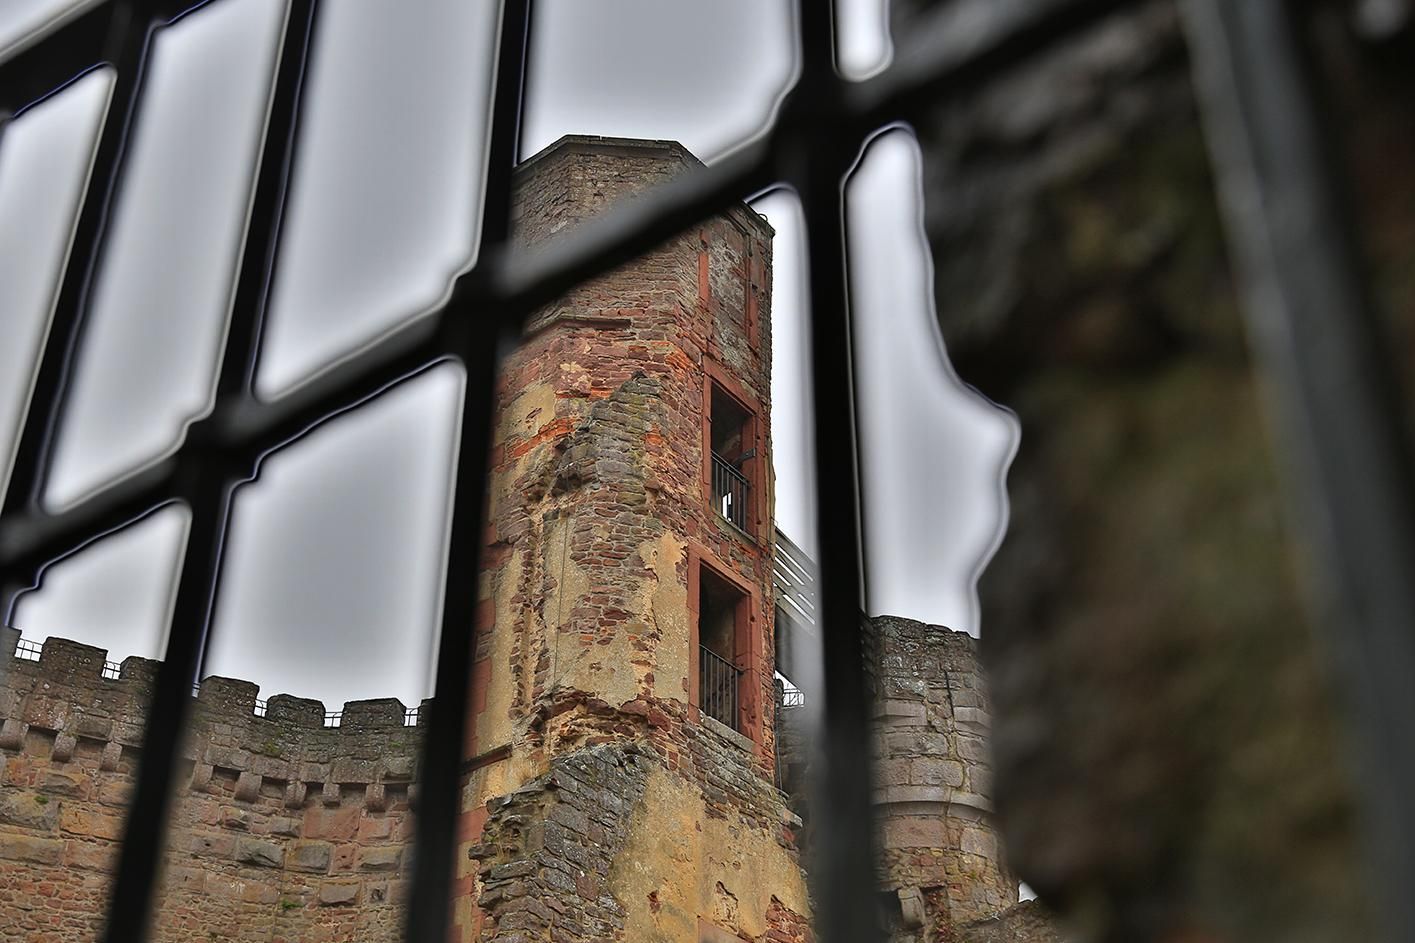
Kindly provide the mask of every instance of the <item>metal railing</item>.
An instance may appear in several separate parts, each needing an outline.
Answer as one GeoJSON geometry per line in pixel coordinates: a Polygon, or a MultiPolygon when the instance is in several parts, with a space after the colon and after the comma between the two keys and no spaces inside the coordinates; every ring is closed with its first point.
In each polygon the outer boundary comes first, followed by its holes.
{"type": "Polygon", "coordinates": [[[404,713],[403,722],[405,727],[414,727],[418,725],[420,721],[421,711],[421,706],[404,709],[404,713]]]}
{"type": "Polygon", "coordinates": [[[268,705],[266,700],[262,699],[256,699],[254,707],[254,715],[258,717],[265,717],[267,714],[268,705]]]}
{"type": "Polygon", "coordinates": [[[340,728],[342,720],[342,711],[326,712],[323,718],[323,726],[327,728],[340,728]]]}
{"type": "Polygon", "coordinates": [[[711,475],[713,503],[719,514],[736,527],[744,532],[748,530],[748,512],[750,493],[750,481],[740,470],[714,451],[711,455],[711,475]]]}
{"type": "Polygon", "coordinates": [[[790,608],[792,612],[810,626],[816,623],[816,566],[807,554],[778,528],[776,532],[775,553],[773,557],[773,573],[777,602],[790,608]]]}
{"type": "Polygon", "coordinates": [[[739,730],[739,691],[741,670],[721,656],[704,646],[700,646],[699,708],[701,712],[734,730],[739,730]]]}
{"type": "Polygon", "coordinates": [[[15,657],[24,660],[39,662],[42,652],[42,645],[28,640],[20,639],[17,643],[15,651],[15,657]]]}
{"type": "Polygon", "coordinates": [[[101,672],[103,678],[113,680],[121,679],[121,663],[105,660],[101,672]]]}

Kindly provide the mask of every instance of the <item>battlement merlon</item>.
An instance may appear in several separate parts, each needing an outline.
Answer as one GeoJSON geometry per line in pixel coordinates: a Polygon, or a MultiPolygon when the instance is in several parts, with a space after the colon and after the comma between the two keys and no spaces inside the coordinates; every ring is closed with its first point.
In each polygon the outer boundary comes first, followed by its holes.
{"type": "MultiPolygon", "coordinates": [[[[341,788],[362,787],[371,806],[382,803],[385,785],[411,786],[415,778],[423,710],[410,711],[396,698],[345,701],[341,712],[327,713],[322,702],[281,693],[259,703],[259,685],[240,680],[209,676],[199,684],[182,758],[193,764],[192,787],[199,791],[217,769],[237,773],[243,793],[257,791],[266,780],[280,785],[297,806],[310,785],[337,799],[341,788]]],[[[158,661],[130,655],[116,666],[103,649],[57,637],[48,638],[39,649],[25,645],[20,631],[6,626],[0,635],[0,750],[23,751],[32,736],[54,740],[50,748],[55,759],[65,761],[82,741],[103,752],[105,767],[117,768],[125,749],[140,750],[158,661]]]]}

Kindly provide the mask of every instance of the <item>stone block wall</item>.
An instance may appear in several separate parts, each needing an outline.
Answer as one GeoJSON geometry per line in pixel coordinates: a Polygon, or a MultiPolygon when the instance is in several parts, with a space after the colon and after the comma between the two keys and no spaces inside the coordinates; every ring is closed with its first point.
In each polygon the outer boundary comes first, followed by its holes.
{"type": "MultiPolygon", "coordinates": [[[[153,934],[154,941],[378,941],[399,939],[402,915],[399,903],[410,863],[411,813],[420,729],[405,724],[403,704],[393,699],[347,703],[338,728],[326,727],[323,704],[286,695],[271,697],[256,716],[257,685],[215,677],[202,681],[182,756],[153,934]]],[[[0,763],[0,940],[4,943],[73,943],[95,939],[100,931],[141,749],[146,709],[158,663],[141,658],[126,658],[115,678],[105,677],[105,651],[57,638],[47,640],[37,661],[15,655],[19,633],[6,628],[0,652],[0,763]]]]}
{"type": "Polygon", "coordinates": [[[993,819],[991,759],[989,745],[990,705],[976,650],[976,640],[964,633],[893,616],[872,619],[876,653],[875,746],[876,797],[884,886],[898,894],[902,927],[897,940],[932,940],[930,928],[967,922],[1003,911],[1017,902],[1017,882],[1006,869],[993,819]],[[916,922],[919,936],[906,932],[916,922]]]}
{"type": "MultiPolygon", "coordinates": [[[[756,940],[788,910],[804,923],[808,907],[792,830],[795,820],[773,787],[770,400],[770,227],[746,206],[673,237],[620,269],[574,288],[533,316],[522,344],[503,364],[493,448],[485,570],[480,574],[476,677],[479,692],[465,754],[474,770],[466,786],[460,835],[465,854],[455,921],[459,940],[517,939],[526,916],[506,921],[501,897],[487,898],[491,869],[511,864],[501,821],[550,813],[541,799],[511,814],[501,800],[583,761],[598,769],[595,750],[632,749],[654,787],[619,813],[617,829],[641,843],[617,856],[604,886],[616,907],[577,898],[535,920],[575,939],[591,925],[610,938],[698,941],[700,921],[756,940]],[[702,566],[710,566],[744,592],[747,626],[737,653],[743,675],[739,731],[717,724],[697,711],[697,585],[702,566]],[[707,486],[710,383],[716,383],[755,412],[750,517],[746,529],[735,529],[712,505],[707,486]],[[751,860],[752,874],[697,844],[712,831],[751,860]],[[692,847],[664,846],[655,837],[665,821],[679,821],[685,808],[692,847]],[[756,899],[758,887],[775,887],[778,900],[756,899]]],[[[514,204],[518,249],[533,252],[579,228],[616,202],[631,201],[701,164],[676,143],[571,136],[527,161],[519,171],[514,204]]],[[[522,858],[538,880],[554,880],[536,845],[522,858]]]]}

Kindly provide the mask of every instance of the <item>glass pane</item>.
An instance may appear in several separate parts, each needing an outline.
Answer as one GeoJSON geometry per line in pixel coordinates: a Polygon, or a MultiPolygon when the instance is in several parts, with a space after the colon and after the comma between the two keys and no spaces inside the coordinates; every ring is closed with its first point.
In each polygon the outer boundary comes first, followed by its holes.
{"type": "Polygon", "coordinates": [[[85,9],[96,5],[102,0],[8,0],[0,10],[0,55],[5,55],[21,45],[26,45],[37,33],[44,32],[85,9]]]}
{"type": "Polygon", "coordinates": [[[917,142],[909,132],[895,131],[874,139],[849,181],[846,195],[851,295],[867,563],[867,634],[871,673],[875,790],[883,917],[893,939],[908,939],[915,930],[974,939],[968,927],[1007,912],[1019,901],[1018,881],[1007,867],[994,810],[988,727],[990,702],[978,650],[977,576],[997,545],[1008,511],[1002,484],[1019,439],[1015,418],[957,379],[939,335],[920,189],[921,161],[917,142]]]}
{"type": "Polygon", "coordinates": [[[440,0],[420,5],[416,16],[395,4],[359,0],[328,5],[320,11],[299,135],[298,154],[258,378],[260,394],[273,397],[405,321],[430,310],[447,296],[456,274],[470,267],[480,220],[489,99],[497,25],[497,4],[440,0]]]}
{"type": "Polygon", "coordinates": [[[137,126],[95,287],[46,496],[47,504],[63,506],[173,447],[185,423],[208,407],[231,298],[285,6],[282,0],[224,0],[197,10],[156,34],[137,126]]]}
{"type": "Polygon", "coordinates": [[[817,554],[813,425],[809,360],[810,356],[806,272],[806,244],[805,223],[799,200],[794,193],[781,188],[753,201],[751,205],[776,231],[772,242],[771,319],[771,406],[773,465],[775,476],[775,499],[774,518],[776,527],[812,558],[817,554]]]}
{"type": "Polygon", "coordinates": [[[99,939],[142,748],[150,696],[168,626],[189,515],[184,507],[170,506],[95,542],[45,570],[41,588],[20,597],[12,623],[25,629],[0,628],[0,877],[0,932],[16,940],[61,940],[82,943],[99,939]]]}
{"type": "Polygon", "coordinates": [[[862,80],[880,72],[889,65],[893,53],[889,27],[889,4],[884,0],[838,0],[835,6],[837,68],[847,79],[862,80]]]}
{"type": "Polygon", "coordinates": [[[242,487],[236,497],[213,637],[203,672],[254,681],[269,693],[283,692],[323,700],[335,712],[344,700],[399,696],[411,707],[430,694],[432,659],[440,609],[446,523],[460,403],[461,369],[444,365],[395,389],[264,459],[256,482],[242,487]]]}
{"type": "Polygon", "coordinates": [[[59,283],[113,79],[112,70],[102,68],[82,78],[59,93],[26,111],[7,126],[0,150],[0,310],[5,311],[6,343],[0,346],[0,501],[4,496],[23,416],[29,398],[41,345],[47,333],[59,283]]]}
{"type": "Polygon", "coordinates": [[[856,330],[855,344],[867,555],[869,560],[868,611],[873,615],[903,616],[977,635],[976,579],[999,540],[1007,515],[1002,483],[1019,439],[1015,419],[956,378],[939,335],[930,289],[933,273],[922,232],[921,163],[916,141],[905,132],[895,132],[876,139],[852,177],[847,194],[852,308],[856,330]]]}
{"type": "Polygon", "coordinates": [[[794,5],[780,0],[727,0],[710,4],[682,0],[541,0],[536,4],[523,137],[523,154],[530,156],[567,134],[591,134],[678,141],[700,160],[710,161],[765,129],[796,71],[794,5]]]}
{"type": "Polygon", "coordinates": [[[189,518],[186,509],[172,506],[93,543],[45,568],[40,588],[20,596],[11,625],[22,629],[24,642],[40,645],[52,637],[108,649],[110,661],[120,662],[130,655],[148,659],[160,658],[164,652],[177,571],[189,518]]]}

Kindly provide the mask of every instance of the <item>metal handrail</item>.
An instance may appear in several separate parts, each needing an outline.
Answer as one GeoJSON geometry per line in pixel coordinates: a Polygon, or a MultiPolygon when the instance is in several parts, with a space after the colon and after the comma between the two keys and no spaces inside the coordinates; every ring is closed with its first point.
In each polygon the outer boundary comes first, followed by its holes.
{"type": "Polygon", "coordinates": [[[778,528],[776,532],[775,553],[773,559],[773,572],[777,601],[788,605],[792,612],[810,626],[816,623],[816,566],[813,560],[778,528]]]}
{"type": "Polygon", "coordinates": [[[711,452],[711,472],[713,503],[720,515],[736,527],[744,531],[748,529],[747,519],[750,493],[750,480],[735,466],[716,452],[711,452]]]}
{"type": "Polygon", "coordinates": [[[700,646],[699,695],[699,709],[708,716],[734,730],[739,730],[739,684],[742,670],[705,646],[700,646]]]}

